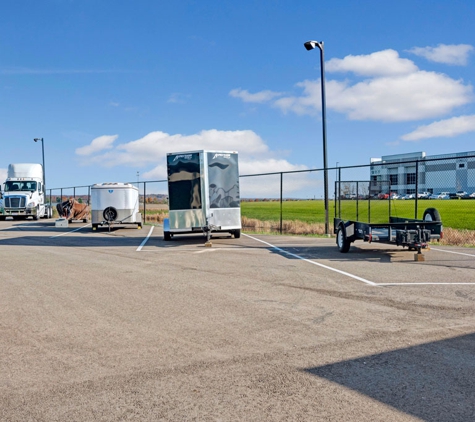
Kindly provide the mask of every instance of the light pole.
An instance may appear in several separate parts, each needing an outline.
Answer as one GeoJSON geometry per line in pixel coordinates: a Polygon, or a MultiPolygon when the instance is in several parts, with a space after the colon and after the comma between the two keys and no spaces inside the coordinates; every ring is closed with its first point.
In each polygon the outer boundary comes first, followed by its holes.
{"type": "Polygon", "coordinates": [[[45,165],[44,146],[44,142],[43,138],[34,138],[34,142],[36,142],[41,141],[42,145],[42,155],[43,179],[43,189],[46,193],[45,187],[46,185],[45,178],[45,165]]]}
{"type": "Polygon", "coordinates": [[[324,62],[324,42],[312,41],[308,41],[303,44],[307,50],[312,50],[318,47],[320,51],[321,83],[322,114],[323,147],[323,155],[324,177],[324,193],[325,215],[325,234],[329,235],[329,226],[328,203],[328,180],[327,151],[326,128],[326,110],[325,95],[324,62]]]}

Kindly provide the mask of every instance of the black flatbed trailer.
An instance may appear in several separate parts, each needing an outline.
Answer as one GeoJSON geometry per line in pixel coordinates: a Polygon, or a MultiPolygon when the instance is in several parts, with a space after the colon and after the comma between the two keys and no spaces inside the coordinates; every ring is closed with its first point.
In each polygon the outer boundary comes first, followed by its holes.
{"type": "MultiPolygon", "coordinates": [[[[338,204],[335,204],[334,232],[336,235],[336,242],[340,252],[345,253],[349,251],[351,244],[357,240],[362,240],[369,243],[374,242],[387,243],[409,248],[409,250],[415,250],[420,254],[422,249],[426,249],[430,241],[441,239],[443,235],[443,227],[440,214],[436,208],[428,208],[424,211],[422,219],[410,218],[389,215],[388,222],[378,223],[363,222],[356,219],[347,219],[341,218],[341,199],[342,195],[338,195],[338,204]]],[[[370,214],[370,209],[371,199],[368,198],[368,217],[370,214]]],[[[389,212],[391,212],[391,199],[385,199],[389,205],[389,212]]],[[[336,188],[335,192],[340,192],[336,188]]]]}

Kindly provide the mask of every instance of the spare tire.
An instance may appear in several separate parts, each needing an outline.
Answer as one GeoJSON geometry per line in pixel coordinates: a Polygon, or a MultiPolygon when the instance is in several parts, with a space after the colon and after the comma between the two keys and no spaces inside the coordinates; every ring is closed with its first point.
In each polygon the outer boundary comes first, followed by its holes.
{"type": "Polygon", "coordinates": [[[118,216],[118,214],[117,210],[113,207],[107,207],[103,212],[104,221],[111,222],[116,220],[118,216]]]}
{"type": "Polygon", "coordinates": [[[439,211],[435,208],[427,208],[424,212],[423,216],[423,220],[426,221],[441,221],[441,217],[439,211]]]}

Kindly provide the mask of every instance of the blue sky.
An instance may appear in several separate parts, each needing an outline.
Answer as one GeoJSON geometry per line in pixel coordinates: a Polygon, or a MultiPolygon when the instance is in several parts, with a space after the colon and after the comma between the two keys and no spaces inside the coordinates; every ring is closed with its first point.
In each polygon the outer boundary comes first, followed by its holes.
{"type": "Polygon", "coordinates": [[[324,41],[327,117],[328,166],[368,164],[372,157],[425,150],[428,155],[474,150],[475,120],[475,43],[473,27],[475,2],[451,0],[352,1],[282,0],[198,1],[25,0],[0,3],[0,178],[4,180],[9,162],[41,162],[41,145],[32,141],[36,136],[44,139],[47,188],[94,184],[107,181],[135,181],[139,171],[141,180],[165,179],[165,153],[203,149],[239,151],[241,173],[246,174],[323,167],[322,145],[319,49],[307,51],[302,44],[309,40],[324,41]]]}

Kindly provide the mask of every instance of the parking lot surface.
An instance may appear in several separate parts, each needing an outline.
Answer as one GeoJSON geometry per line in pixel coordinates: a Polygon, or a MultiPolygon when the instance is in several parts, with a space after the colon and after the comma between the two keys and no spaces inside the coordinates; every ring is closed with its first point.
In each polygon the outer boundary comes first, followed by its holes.
{"type": "Polygon", "coordinates": [[[212,247],[206,247],[203,235],[177,236],[165,243],[161,227],[145,226],[139,231],[134,225],[92,231],[90,225],[75,222],[64,228],[55,227],[54,220],[36,221],[4,221],[0,226],[1,273],[0,278],[0,421],[115,421],[119,420],[274,421],[467,421],[475,418],[475,249],[434,246],[424,253],[425,262],[414,261],[414,253],[391,245],[355,243],[347,254],[339,253],[333,239],[245,234],[238,240],[224,234],[212,237],[212,247]]]}

